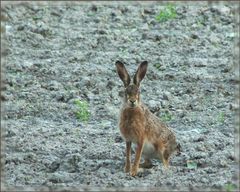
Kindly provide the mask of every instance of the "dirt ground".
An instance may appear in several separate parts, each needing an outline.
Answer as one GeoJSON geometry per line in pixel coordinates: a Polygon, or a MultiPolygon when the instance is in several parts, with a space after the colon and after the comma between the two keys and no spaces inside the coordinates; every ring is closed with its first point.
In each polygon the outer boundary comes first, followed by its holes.
{"type": "Polygon", "coordinates": [[[1,163],[2,176],[1,181],[2,190],[74,190],[102,191],[111,190],[158,191],[169,190],[194,191],[201,190],[234,191],[238,189],[239,153],[236,148],[239,143],[235,134],[239,131],[236,121],[239,110],[236,92],[240,81],[237,76],[238,66],[235,45],[236,29],[240,22],[235,19],[237,3],[180,2],[172,4],[176,11],[176,17],[162,22],[155,17],[168,6],[160,2],[127,2],[98,2],[58,3],[51,2],[39,3],[35,2],[14,4],[6,3],[2,8],[1,49],[2,56],[1,65],[3,85],[1,93],[1,138],[2,142],[1,163]],[[125,157],[125,141],[121,138],[118,126],[118,117],[121,104],[123,86],[116,72],[115,63],[116,59],[124,62],[132,75],[141,61],[147,60],[149,64],[147,74],[141,85],[142,101],[163,121],[173,129],[182,147],[181,155],[172,157],[169,170],[165,170],[160,161],[154,160],[154,167],[143,171],[135,178],[123,172],[125,157]],[[90,119],[84,122],[77,118],[75,113],[78,109],[75,103],[76,98],[89,104],[90,119]]]}

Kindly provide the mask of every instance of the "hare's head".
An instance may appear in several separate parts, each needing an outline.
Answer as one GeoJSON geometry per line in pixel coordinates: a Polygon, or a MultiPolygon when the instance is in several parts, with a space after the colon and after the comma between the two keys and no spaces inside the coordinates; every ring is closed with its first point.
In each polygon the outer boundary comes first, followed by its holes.
{"type": "Polygon", "coordinates": [[[127,102],[130,107],[134,107],[138,106],[140,99],[140,91],[139,86],[140,88],[140,83],[144,77],[146,73],[147,69],[147,65],[148,65],[147,61],[142,62],[139,66],[133,78],[133,83],[129,83],[131,82],[131,79],[123,63],[119,61],[117,61],[116,64],[118,74],[121,80],[122,80],[125,87],[125,101],[127,102]]]}

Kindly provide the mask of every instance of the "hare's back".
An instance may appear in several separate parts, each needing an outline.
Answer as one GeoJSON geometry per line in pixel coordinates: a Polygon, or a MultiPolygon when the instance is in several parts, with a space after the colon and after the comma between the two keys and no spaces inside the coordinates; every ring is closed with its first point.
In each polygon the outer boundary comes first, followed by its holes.
{"type": "Polygon", "coordinates": [[[161,121],[160,120],[156,115],[152,113],[147,109],[147,111],[145,112],[147,124],[146,122],[146,130],[148,133],[152,133],[148,136],[152,137],[153,135],[157,138],[161,139],[162,140],[171,140],[175,138],[175,134],[174,133],[166,124],[161,121]]]}

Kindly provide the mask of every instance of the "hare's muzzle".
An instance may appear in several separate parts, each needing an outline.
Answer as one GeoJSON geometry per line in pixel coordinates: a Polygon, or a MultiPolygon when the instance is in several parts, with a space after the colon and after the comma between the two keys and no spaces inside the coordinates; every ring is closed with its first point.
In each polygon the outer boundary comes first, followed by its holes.
{"type": "Polygon", "coordinates": [[[137,104],[137,100],[135,100],[129,99],[128,102],[131,107],[135,107],[137,104]]]}

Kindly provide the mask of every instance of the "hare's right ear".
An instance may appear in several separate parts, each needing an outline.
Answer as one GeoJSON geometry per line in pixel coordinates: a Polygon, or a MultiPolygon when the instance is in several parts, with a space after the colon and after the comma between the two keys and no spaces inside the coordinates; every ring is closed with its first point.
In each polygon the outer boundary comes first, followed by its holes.
{"type": "Polygon", "coordinates": [[[129,75],[123,63],[119,61],[116,61],[115,66],[116,64],[118,74],[120,78],[123,82],[125,87],[127,87],[130,83],[131,80],[129,75]]]}

